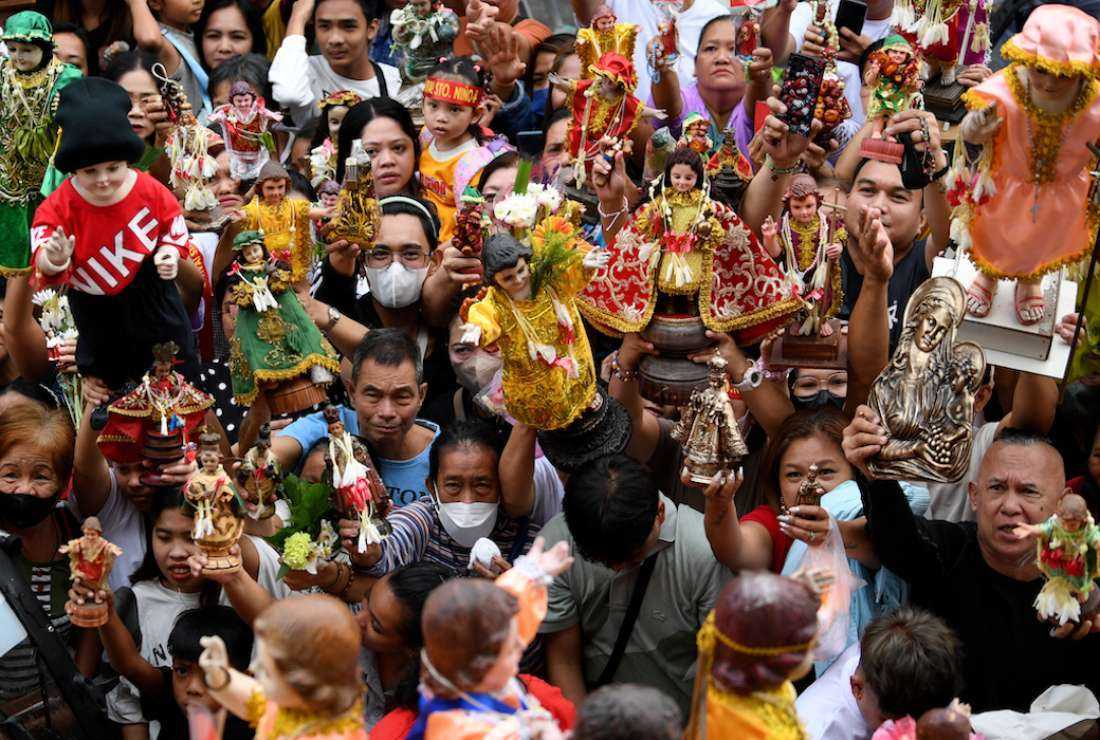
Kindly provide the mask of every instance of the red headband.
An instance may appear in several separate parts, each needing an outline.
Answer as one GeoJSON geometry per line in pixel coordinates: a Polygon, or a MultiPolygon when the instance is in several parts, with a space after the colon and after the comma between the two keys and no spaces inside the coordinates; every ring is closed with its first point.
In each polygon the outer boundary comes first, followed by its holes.
{"type": "Polygon", "coordinates": [[[426,80],[423,92],[424,98],[430,98],[466,107],[477,107],[480,102],[482,92],[480,88],[465,83],[433,77],[426,80]]]}

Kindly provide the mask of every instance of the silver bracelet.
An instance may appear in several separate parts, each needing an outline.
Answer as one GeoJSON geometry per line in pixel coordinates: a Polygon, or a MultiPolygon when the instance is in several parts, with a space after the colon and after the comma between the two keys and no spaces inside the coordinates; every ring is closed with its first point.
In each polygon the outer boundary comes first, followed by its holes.
{"type": "Polygon", "coordinates": [[[602,209],[602,204],[597,203],[597,210],[599,215],[603,218],[617,218],[625,213],[628,209],[628,200],[624,194],[623,199],[623,207],[618,211],[611,213],[605,213],[602,209]]]}

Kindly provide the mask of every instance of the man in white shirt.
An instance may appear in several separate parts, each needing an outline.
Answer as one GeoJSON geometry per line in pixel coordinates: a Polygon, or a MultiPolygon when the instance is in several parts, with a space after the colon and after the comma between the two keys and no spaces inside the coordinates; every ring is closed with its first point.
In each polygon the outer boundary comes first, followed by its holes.
{"type": "Polygon", "coordinates": [[[342,90],[354,91],[363,99],[396,96],[401,84],[400,73],[396,68],[372,61],[369,56],[371,43],[378,29],[379,18],[384,6],[377,0],[296,0],[287,27],[287,33],[272,63],[269,75],[275,100],[289,109],[294,123],[301,127],[320,115],[319,102],[325,94],[342,90]],[[317,45],[321,51],[321,56],[308,56],[306,49],[305,28],[312,16],[317,45]]]}
{"type": "Polygon", "coordinates": [[[903,607],[891,614],[880,617],[869,624],[860,643],[851,645],[797,700],[796,709],[809,737],[815,740],[867,740],[884,721],[908,716],[918,718],[929,709],[946,707],[959,693],[962,677],[961,642],[943,621],[926,611],[903,607]]]}
{"type": "MultiPolygon", "coordinates": [[[[607,5],[616,16],[619,23],[633,23],[639,26],[633,59],[638,81],[636,96],[645,101],[651,93],[651,79],[646,58],[646,49],[649,41],[658,35],[657,25],[664,19],[650,0],[571,0],[579,25],[585,26],[589,25],[595,12],[603,5],[607,5]]],[[[679,59],[673,69],[683,86],[689,84],[695,80],[694,62],[702,29],[713,18],[729,14],[729,5],[718,0],[684,0],[681,13],[677,16],[678,46],[679,59]]]]}

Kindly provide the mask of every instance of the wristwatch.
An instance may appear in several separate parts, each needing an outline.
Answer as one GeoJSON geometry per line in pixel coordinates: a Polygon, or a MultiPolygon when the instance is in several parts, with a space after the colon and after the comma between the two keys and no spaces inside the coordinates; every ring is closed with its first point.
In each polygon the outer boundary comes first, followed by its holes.
{"type": "Polygon", "coordinates": [[[327,310],[328,322],[322,331],[326,334],[332,331],[336,324],[342,317],[342,313],[336,308],[330,305],[327,310]]]}
{"type": "Polygon", "coordinates": [[[745,372],[740,382],[733,384],[733,387],[742,393],[753,390],[760,387],[763,381],[763,374],[757,366],[753,363],[745,372]]]}

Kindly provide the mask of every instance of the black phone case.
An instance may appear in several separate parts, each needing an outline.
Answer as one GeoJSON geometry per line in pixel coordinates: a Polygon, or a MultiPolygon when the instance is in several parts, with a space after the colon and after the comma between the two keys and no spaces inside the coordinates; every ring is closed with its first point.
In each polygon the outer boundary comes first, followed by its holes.
{"type": "Polygon", "coordinates": [[[867,4],[859,0],[840,0],[838,6],[834,23],[839,33],[841,28],[848,28],[857,35],[861,35],[867,11],[867,4]]]}
{"type": "Polygon", "coordinates": [[[825,64],[823,60],[795,53],[790,56],[780,92],[779,99],[786,107],[786,112],[780,117],[787,125],[791,134],[805,136],[809,134],[816,102],[823,78],[825,64]]]}

